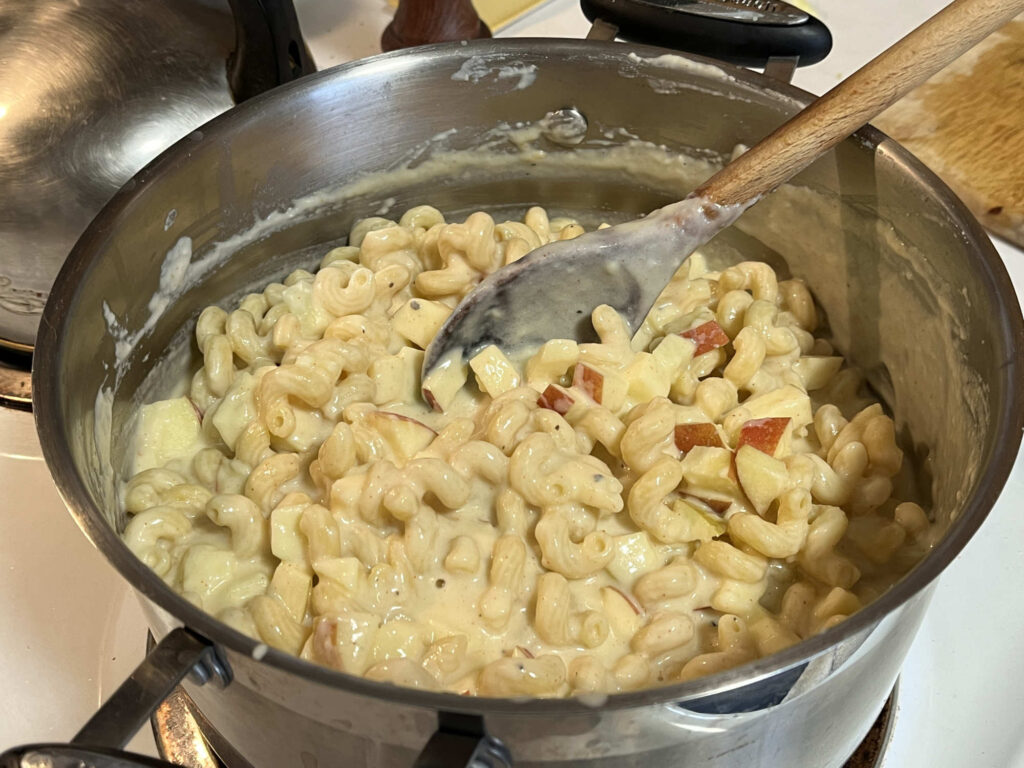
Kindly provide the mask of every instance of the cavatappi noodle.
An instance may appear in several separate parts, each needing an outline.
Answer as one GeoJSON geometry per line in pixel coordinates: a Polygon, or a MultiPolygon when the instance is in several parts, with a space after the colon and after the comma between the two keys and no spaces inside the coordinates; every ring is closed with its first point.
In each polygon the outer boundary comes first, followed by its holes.
{"type": "Polygon", "coordinates": [[[345,672],[404,685],[487,696],[556,696],[629,690],[706,675],[771,653],[836,624],[886,589],[926,553],[933,528],[923,508],[892,493],[903,462],[890,417],[861,394],[860,378],[816,332],[819,316],[808,290],[800,280],[780,280],[766,263],[745,262],[716,273],[697,253],[679,272],[634,338],[614,310],[599,306],[592,318],[601,343],[550,340],[518,366],[494,347],[428,382],[429,406],[419,392],[423,350],[456,304],[484,276],[548,241],[577,236],[583,229],[533,207],[521,222],[496,223],[484,212],[449,225],[433,207],[410,209],[397,223],[373,217],[354,226],[349,245],[329,251],[315,275],[301,270],[243,299],[236,310],[207,307],[197,321],[196,341],[203,360],[185,396],[145,405],[138,420],[133,476],[124,489],[127,545],[170,585],[209,613],[272,646],[345,672]]]}

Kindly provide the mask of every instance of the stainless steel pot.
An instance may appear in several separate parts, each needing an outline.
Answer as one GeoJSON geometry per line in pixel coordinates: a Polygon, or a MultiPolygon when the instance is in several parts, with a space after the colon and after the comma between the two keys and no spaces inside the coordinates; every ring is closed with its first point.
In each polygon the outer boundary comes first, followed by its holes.
{"type": "MultiPolygon", "coordinates": [[[[247,98],[316,70],[300,32],[292,0],[163,0],[159,1],[83,0],[70,5],[59,0],[9,0],[0,5],[0,45],[5,53],[0,75],[0,196],[6,207],[0,222],[0,365],[6,351],[31,352],[49,287],[78,236],[110,197],[159,152],[196,127],[247,98]]],[[[0,399],[16,400],[20,392],[0,374],[0,399]]]]}
{"type": "MultiPolygon", "coordinates": [[[[53,288],[37,343],[34,382],[37,423],[43,451],[63,496],[84,532],[144,598],[155,634],[165,641],[163,675],[141,676],[143,692],[196,667],[231,684],[188,687],[205,716],[253,766],[345,764],[395,766],[464,764],[476,748],[479,764],[592,766],[689,765],[836,768],[848,757],[882,706],[928,602],[932,584],[981,524],[1010,471],[1024,425],[1022,374],[1015,351],[1024,344],[1024,325],[1008,276],[980,227],[934,176],[882,134],[868,127],[752,211],[708,248],[713,258],[761,257],[807,280],[828,311],[835,344],[859,364],[897,416],[925,496],[948,531],[932,553],[902,581],[840,626],[769,658],[694,682],[591,700],[495,700],[400,689],[320,668],[262,646],[210,618],[168,588],[123,546],[116,483],[125,476],[126,434],[141,399],[154,396],[200,308],[317,259],[325,247],[344,237],[354,219],[427,201],[452,214],[482,207],[501,212],[539,202],[590,221],[632,216],[679,196],[697,181],[671,160],[681,154],[710,159],[761,137],[812,97],[756,74],[640,47],[580,41],[488,41],[390,54],[317,74],[253,100],[193,133],[141,172],[102,212],[78,243],[53,288]],[[168,253],[188,237],[198,281],[177,285],[160,271],[168,253]]],[[[125,726],[112,726],[101,711],[77,743],[123,742],[125,726]]]]}

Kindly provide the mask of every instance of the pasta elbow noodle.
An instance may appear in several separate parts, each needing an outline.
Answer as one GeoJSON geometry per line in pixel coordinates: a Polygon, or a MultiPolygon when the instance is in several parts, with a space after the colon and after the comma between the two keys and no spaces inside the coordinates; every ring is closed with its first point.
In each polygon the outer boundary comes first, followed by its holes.
{"type": "Polygon", "coordinates": [[[352,224],[347,246],[326,248],[316,272],[298,268],[233,303],[201,310],[194,329],[194,368],[177,388],[186,395],[140,408],[134,444],[124,452],[135,473],[121,488],[127,546],[177,592],[223,622],[275,648],[350,674],[422,689],[505,697],[625,692],[720,671],[791,646],[844,620],[904,574],[937,540],[942,528],[908,491],[915,486],[901,448],[903,425],[864,395],[863,379],[821,335],[827,316],[799,276],[780,280],[770,265],[746,260],[723,268],[697,250],[673,278],[638,329],[610,305],[597,306],[589,319],[598,340],[548,339],[532,350],[485,349],[420,381],[426,348],[459,303],[483,278],[544,244],[580,236],[582,225],[531,206],[519,220],[503,221],[481,211],[454,221],[432,206],[416,206],[393,220],[374,216],[352,224]]]}
{"type": "Polygon", "coordinates": [[[374,273],[369,269],[356,265],[351,262],[341,262],[320,270],[317,274],[314,283],[314,294],[326,310],[336,317],[340,317],[359,313],[365,310],[375,298],[374,273]]]}
{"type": "Polygon", "coordinates": [[[667,497],[681,484],[683,476],[679,462],[666,457],[660,460],[639,478],[634,483],[629,492],[629,511],[631,517],[637,526],[651,534],[656,539],[667,544],[684,542],[690,528],[666,502],[667,497]]]}
{"type": "Polygon", "coordinates": [[[212,498],[207,505],[206,510],[208,516],[215,524],[228,528],[231,532],[232,548],[242,557],[251,557],[262,550],[267,537],[266,520],[261,509],[251,499],[241,495],[221,495],[212,498]]]}
{"type": "Polygon", "coordinates": [[[301,463],[297,454],[291,453],[271,454],[254,468],[245,484],[244,495],[255,502],[263,510],[268,511],[272,507],[275,495],[279,494],[281,486],[298,475],[301,463]]]}
{"type": "Polygon", "coordinates": [[[558,694],[566,681],[567,671],[565,664],[559,657],[552,655],[545,655],[532,659],[503,658],[488,664],[480,671],[477,687],[480,695],[498,697],[533,696],[552,696],[558,694]]]}
{"type": "Polygon", "coordinates": [[[590,532],[578,543],[571,540],[569,526],[562,511],[555,507],[545,511],[536,525],[535,534],[542,556],[542,564],[550,570],[569,578],[578,579],[591,575],[609,563],[614,555],[611,537],[606,533],[599,531],[590,532]]]}

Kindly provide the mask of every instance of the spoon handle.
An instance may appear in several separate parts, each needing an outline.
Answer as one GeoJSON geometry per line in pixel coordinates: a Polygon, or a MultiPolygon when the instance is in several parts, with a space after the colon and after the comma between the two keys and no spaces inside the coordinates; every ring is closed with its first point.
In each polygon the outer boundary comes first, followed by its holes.
{"type": "Polygon", "coordinates": [[[696,193],[719,205],[748,204],[789,179],[826,151],[844,139],[896,101],[1024,10],[1024,0],[956,0],[849,77],[731,163],[705,183],[696,193]]]}

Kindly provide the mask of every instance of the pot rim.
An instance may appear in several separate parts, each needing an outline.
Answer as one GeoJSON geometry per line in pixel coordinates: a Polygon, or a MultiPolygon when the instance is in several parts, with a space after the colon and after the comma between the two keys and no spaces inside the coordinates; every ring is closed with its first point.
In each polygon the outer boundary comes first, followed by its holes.
{"type": "MultiPolygon", "coordinates": [[[[231,133],[235,125],[267,105],[297,98],[330,81],[338,85],[379,68],[399,72],[428,57],[449,57],[456,68],[470,56],[495,57],[533,55],[589,60],[632,53],[645,59],[671,54],[719,70],[741,87],[787,99],[800,108],[816,98],[813,94],[754,72],[710,59],[654,47],[602,41],[519,38],[448,43],[392,52],[348,63],[301,78],[237,106],[175,143],[140,171],[103,208],[76,243],[55,281],[43,314],[36,343],[32,377],[34,416],[42,451],[62,499],[82,531],[133,588],[188,627],[217,644],[308,681],[353,693],[424,708],[484,715],[536,715],[593,713],[594,697],[525,699],[469,697],[452,693],[425,691],[372,681],[308,662],[273,648],[226,625],[177,594],[131,552],[94,504],[62,437],[64,419],[58,377],[64,334],[79,282],[89,273],[94,258],[137,194],[188,155],[197,142],[215,142],[231,133]]],[[[1013,351],[1024,348],[1024,320],[1008,273],[983,228],[945,184],[915,157],[870,124],[855,133],[853,139],[872,149],[884,144],[888,157],[923,187],[931,188],[949,220],[961,227],[965,241],[976,243],[977,267],[992,296],[996,297],[1005,363],[1001,369],[1003,390],[1010,393],[1001,411],[990,416],[997,428],[993,444],[1001,447],[982,468],[975,490],[944,537],[920,563],[885,593],[839,625],[777,653],[734,668],[688,682],[608,695],[600,702],[601,709],[622,709],[657,704],[686,704],[752,684],[806,662],[860,632],[868,630],[936,579],[976,532],[996,502],[1014,464],[1024,429],[1024,407],[1019,406],[1024,387],[1024,371],[1013,351]]]]}

